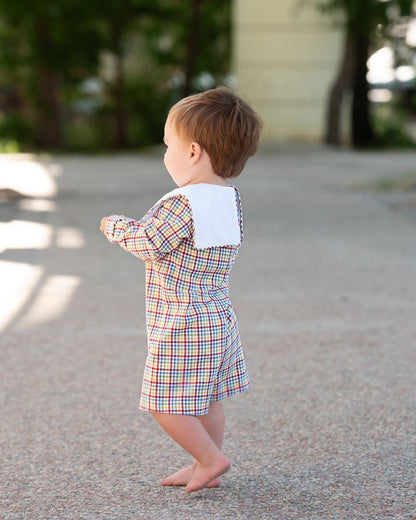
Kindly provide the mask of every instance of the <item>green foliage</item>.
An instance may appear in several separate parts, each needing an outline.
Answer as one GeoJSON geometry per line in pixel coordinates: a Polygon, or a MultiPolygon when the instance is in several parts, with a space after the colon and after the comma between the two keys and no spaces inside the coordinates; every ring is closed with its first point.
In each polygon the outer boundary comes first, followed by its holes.
{"type": "Polygon", "coordinates": [[[126,93],[126,104],[130,113],[137,115],[134,119],[135,123],[130,127],[130,135],[131,141],[136,146],[145,146],[154,143],[161,142],[163,138],[164,124],[170,104],[171,98],[171,94],[167,88],[163,88],[163,84],[158,86],[155,78],[150,73],[130,80],[127,86],[126,93]]]}
{"type": "Polygon", "coordinates": [[[20,152],[20,147],[18,142],[13,140],[5,139],[0,138],[0,154],[7,154],[11,153],[11,154],[20,152]]]}
{"type": "Polygon", "coordinates": [[[388,104],[390,105],[378,107],[377,106],[373,107],[372,115],[376,136],[377,134],[377,147],[382,148],[416,148],[416,143],[409,133],[406,123],[408,118],[406,112],[394,103],[388,104]]]}
{"type": "MultiPolygon", "coordinates": [[[[163,122],[169,105],[181,96],[181,83],[173,81],[183,76],[188,49],[192,1],[164,0],[61,0],[57,2],[31,2],[29,7],[26,0],[0,0],[0,85],[12,89],[18,101],[12,112],[6,107],[8,115],[0,134],[26,144],[82,150],[119,146],[135,147],[157,142],[163,131],[163,122]],[[86,94],[83,88],[86,80],[95,78],[102,88],[86,94]],[[111,67],[103,66],[105,57],[111,60],[111,67]]],[[[196,78],[203,72],[208,72],[217,84],[229,70],[230,40],[230,0],[204,0],[201,5],[196,58],[193,74],[196,78]]]]}
{"type": "MultiPolygon", "coordinates": [[[[380,118],[376,115],[371,118],[371,106],[368,98],[369,86],[367,79],[367,61],[371,50],[384,46],[394,33],[394,26],[399,21],[403,24],[403,17],[411,15],[413,0],[299,0],[302,5],[308,4],[314,6],[322,12],[331,15],[338,24],[341,18],[345,34],[344,47],[341,59],[341,67],[330,91],[327,112],[326,142],[339,143],[340,127],[339,123],[342,100],[346,93],[352,93],[351,114],[351,140],[354,147],[383,146],[407,146],[413,143],[404,130],[403,112],[399,110],[390,118],[380,118]]],[[[403,48],[404,39],[397,38],[391,46],[395,49],[396,67],[399,63],[399,48],[403,48]]],[[[407,60],[410,52],[405,52],[407,60]]]]}
{"type": "Polygon", "coordinates": [[[76,80],[82,70],[97,65],[97,54],[99,47],[99,39],[95,24],[89,15],[89,3],[78,0],[61,0],[57,2],[32,2],[29,9],[26,0],[0,0],[0,17],[3,23],[0,32],[1,52],[1,62],[10,65],[11,59],[17,60],[17,64],[38,69],[42,66],[76,80]]]}
{"type": "Polygon", "coordinates": [[[24,144],[28,144],[33,140],[34,134],[34,130],[30,123],[27,120],[17,113],[11,113],[6,116],[3,116],[0,120],[0,138],[9,142],[18,142],[24,144]]]}
{"type": "MultiPolygon", "coordinates": [[[[166,16],[154,17],[143,24],[143,44],[145,53],[153,63],[158,64],[159,70],[167,69],[177,81],[172,83],[171,90],[176,90],[174,97],[175,101],[182,96],[182,89],[184,80],[181,76],[184,72],[189,42],[189,34],[192,29],[192,1],[182,2],[164,2],[171,6],[166,16]]],[[[199,18],[197,46],[197,58],[193,73],[194,79],[193,86],[195,91],[199,91],[196,78],[203,73],[210,73],[213,78],[213,86],[221,83],[230,70],[231,24],[231,0],[206,0],[201,3],[201,10],[199,18]]]]}
{"type": "Polygon", "coordinates": [[[372,35],[379,24],[384,25],[388,22],[391,8],[398,8],[403,16],[410,14],[413,0],[301,0],[303,4],[308,3],[313,5],[322,12],[327,14],[334,15],[341,13],[344,17],[346,28],[350,34],[359,35],[372,35]]]}

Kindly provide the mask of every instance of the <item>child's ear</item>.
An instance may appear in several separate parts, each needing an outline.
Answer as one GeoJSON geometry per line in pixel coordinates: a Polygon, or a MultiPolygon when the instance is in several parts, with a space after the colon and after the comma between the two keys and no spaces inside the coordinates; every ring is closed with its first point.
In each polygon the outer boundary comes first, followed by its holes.
{"type": "Polygon", "coordinates": [[[189,147],[189,162],[190,164],[194,164],[198,161],[201,156],[202,152],[202,149],[200,145],[196,142],[192,142],[189,147]]]}

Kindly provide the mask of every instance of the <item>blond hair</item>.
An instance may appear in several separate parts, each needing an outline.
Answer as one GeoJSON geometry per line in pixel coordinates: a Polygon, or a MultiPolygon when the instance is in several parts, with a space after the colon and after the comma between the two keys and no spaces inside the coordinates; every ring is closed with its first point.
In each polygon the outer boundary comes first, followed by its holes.
{"type": "Polygon", "coordinates": [[[253,109],[229,89],[225,87],[220,87],[184,98],[174,105],[170,110],[169,115],[180,138],[188,142],[197,142],[209,155],[214,172],[218,175],[225,178],[238,176],[242,171],[249,157],[253,155],[257,150],[263,123],[260,118],[253,109]]]}

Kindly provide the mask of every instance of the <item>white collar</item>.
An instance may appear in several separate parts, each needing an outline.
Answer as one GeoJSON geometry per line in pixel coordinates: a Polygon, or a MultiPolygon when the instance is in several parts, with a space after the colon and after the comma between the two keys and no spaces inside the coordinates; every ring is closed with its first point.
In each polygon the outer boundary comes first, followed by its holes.
{"type": "Polygon", "coordinates": [[[237,207],[236,191],[234,187],[202,183],[198,184],[194,184],[175,189],[165,195],[160,201],[180,194],[187,198],[191,208],[194,227],[194,244],[197,249],[201,249],[219,246],[235,246],[241,244],[241,233],[239,213],[237,207]]]}

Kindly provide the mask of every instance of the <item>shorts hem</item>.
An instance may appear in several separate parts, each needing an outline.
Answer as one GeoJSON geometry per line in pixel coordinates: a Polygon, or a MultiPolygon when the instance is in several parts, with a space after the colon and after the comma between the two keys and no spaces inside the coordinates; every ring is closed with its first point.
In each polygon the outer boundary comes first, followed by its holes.
{"type": "Polygon", "coordinates": [[[196,410],[186,411],[188,410],[166,409],[169,407],[161,407],[157,409],[152,408],[146,406],[141,403],[139,405],[139,409],[152,413],[168,414],[173,415],[179,415],[202,416],[208,414],[209,406],[210,402],[216,402],[221,401],[225,399],[246,391],[251,388],[251,383],[249,383],[240,389],[231,390],[226,393],[221,394],[217,396],[211,396],[211,397],[206,407],[196,410]]]}

